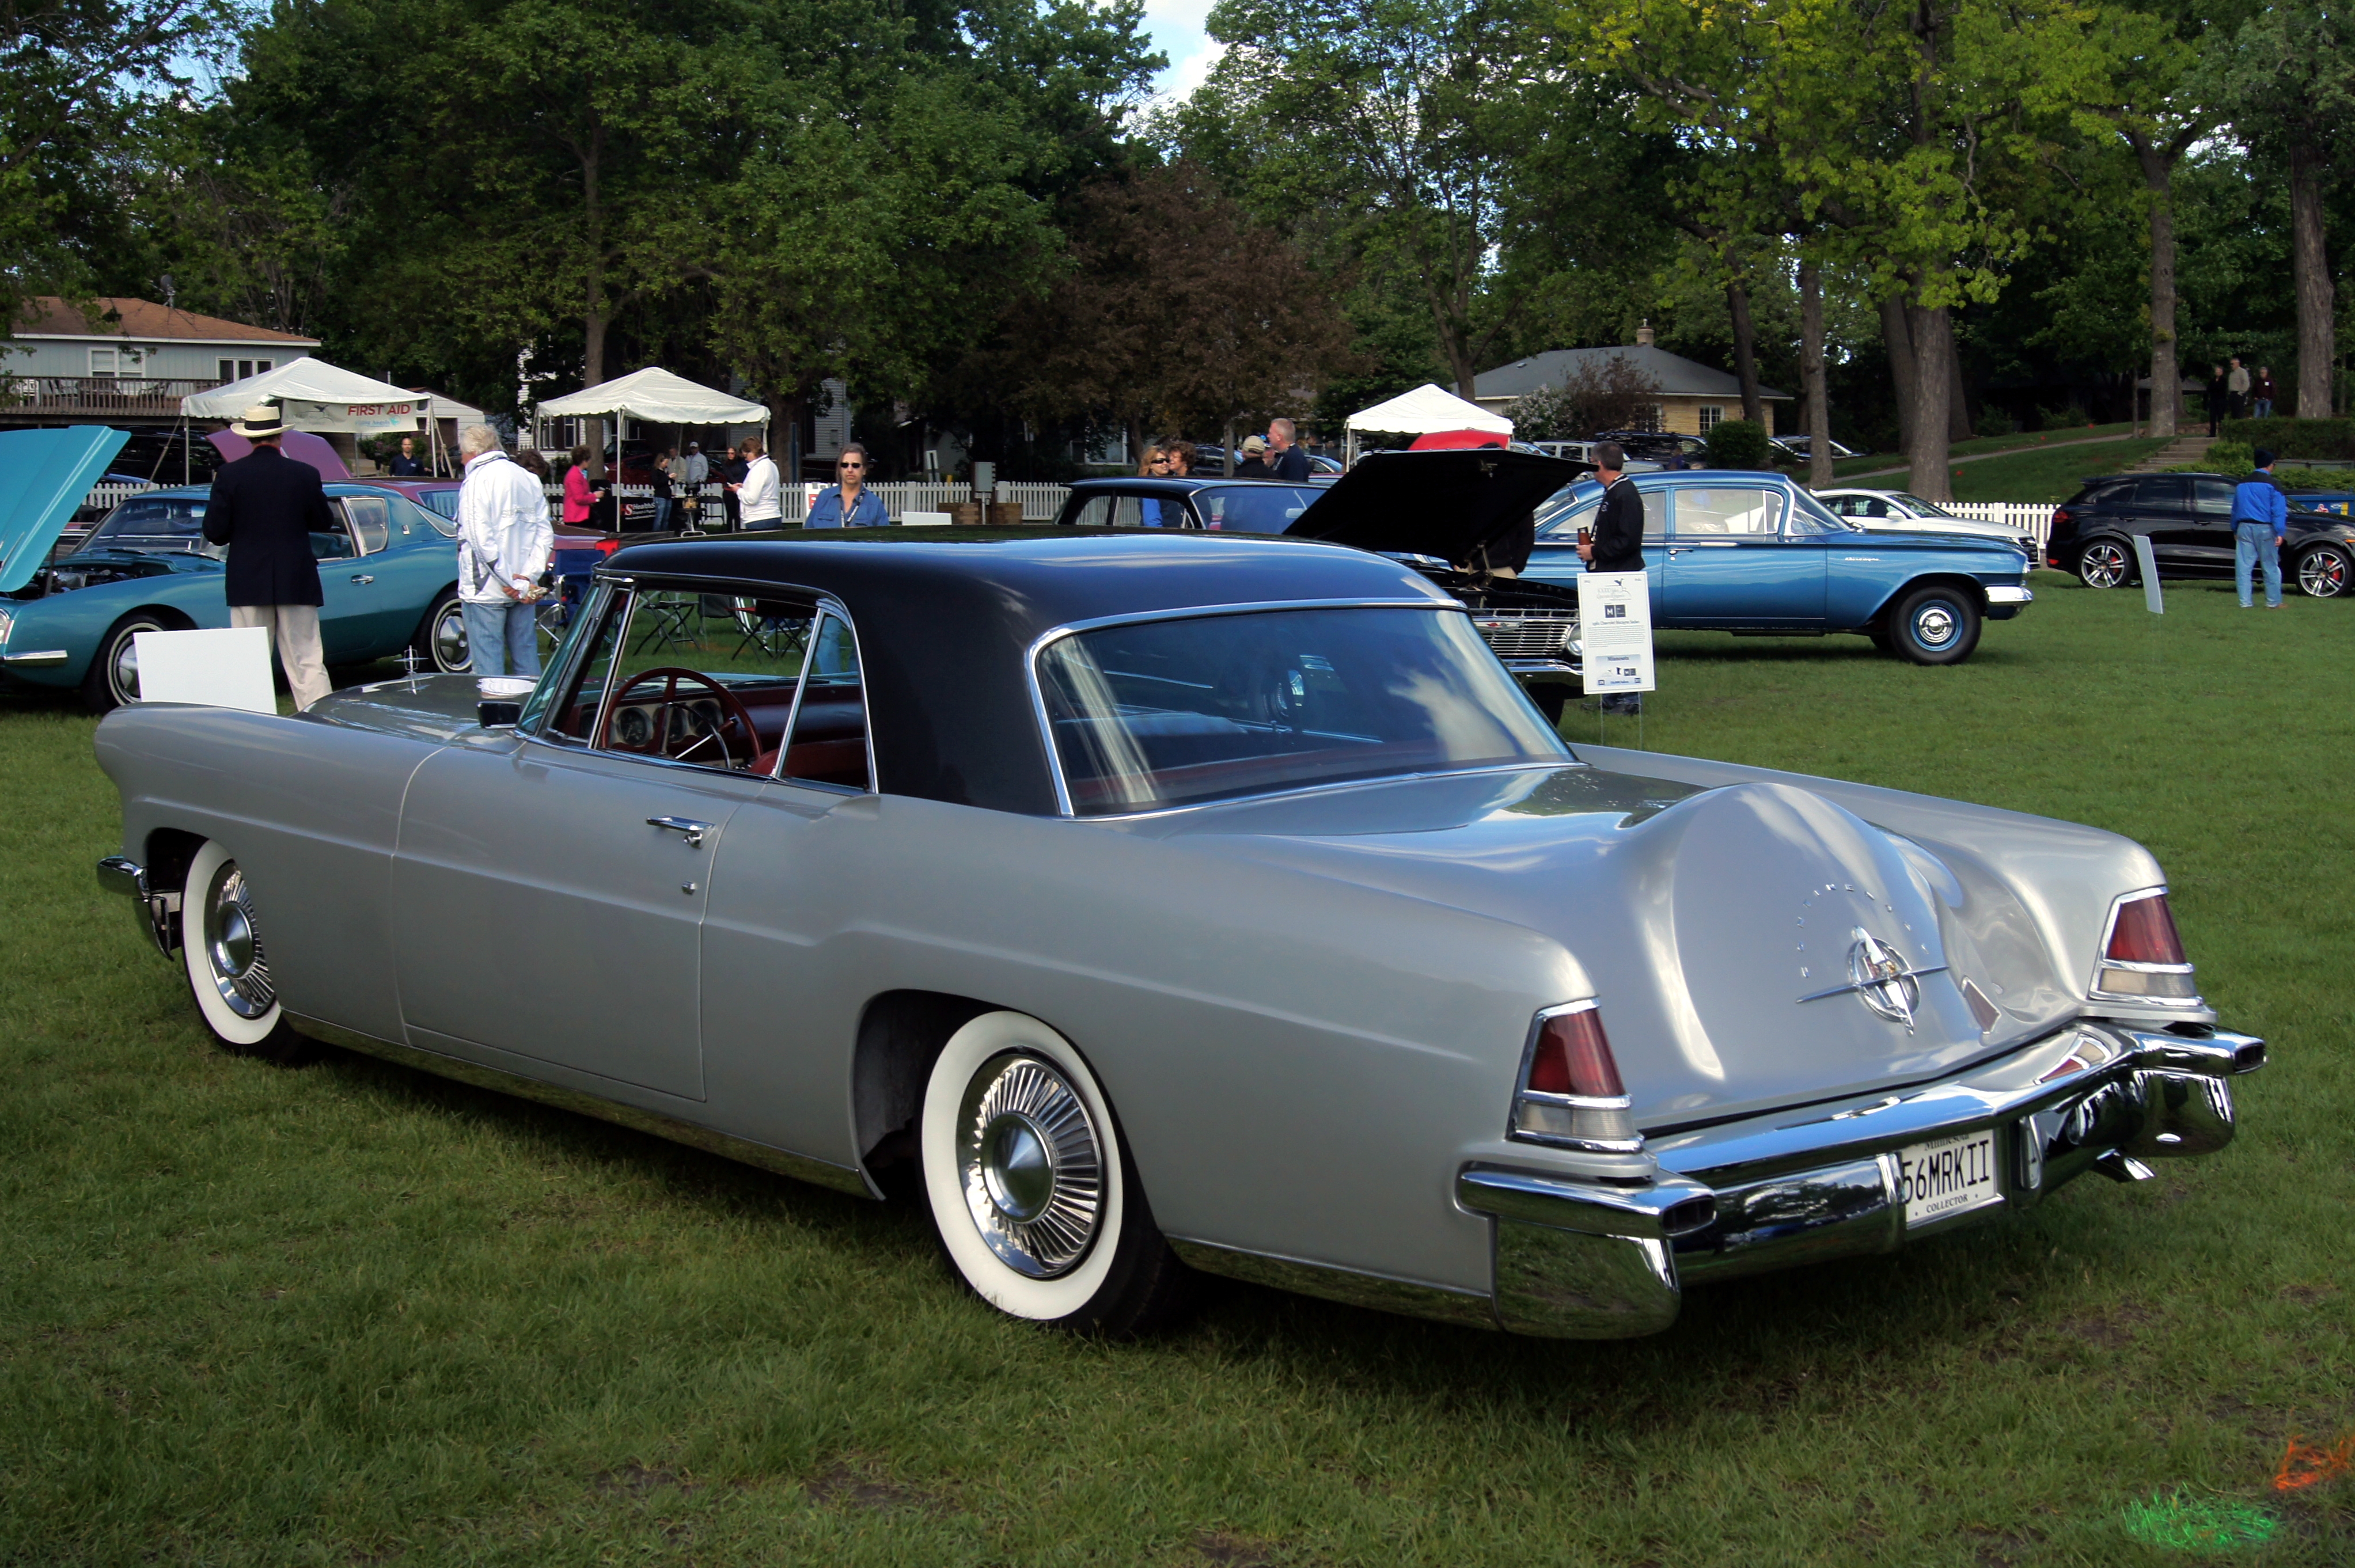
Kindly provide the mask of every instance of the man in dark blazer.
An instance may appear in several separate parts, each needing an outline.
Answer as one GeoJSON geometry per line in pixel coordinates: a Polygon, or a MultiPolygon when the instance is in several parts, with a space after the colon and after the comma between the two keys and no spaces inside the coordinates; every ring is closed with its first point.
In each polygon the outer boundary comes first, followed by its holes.
{"type": "MultiPolygon", "coordinates": [[[[1605,489],[1586,539],[1576,547],[1590,572],[1633,572],[1646,570],[1642,549],[1645,523],[1644,503],[1634,482],[1624,474],[1625,452],[1617,443],[1603,442],[1593,447],[1594,477],[1605,489]]],[[[1602,698],[1603,712],[1636,714],[1642,709],[1639,693],[1612,693],[1602,698]]]]}
{"type": "Polygon", "coordinates": [[[332,690],[322,656],[319,618],[323,592],[310,542],[313,531],[338,532],[317,469],[282,455],[277,448],[285,430],[275,404],[251,406],[229,430],[253,443],[250,455],[224,466],[214,479],[203,527],[208,540],[229,547],[224,581],[232,626],[267,628],[298,709],[307,709],[332,690]]]}

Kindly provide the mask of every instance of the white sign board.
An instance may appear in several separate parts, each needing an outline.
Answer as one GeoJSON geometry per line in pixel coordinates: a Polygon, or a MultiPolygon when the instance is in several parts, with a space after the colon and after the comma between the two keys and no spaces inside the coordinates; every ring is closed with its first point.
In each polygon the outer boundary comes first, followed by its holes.
{"type": "Polygon", "coordinates": [[[133,634],[140,700],[215,706],[271,714],[279,711],[271,672],[270,634],[264,627],[250,627],[133,634]]]}
{"type": "Polygon", "coordinates": [[[373,434],[418,430],[422,408],[420,402],[389,401],[379,403],[318,402],[290,399],[282,401],[282,417],[289,427],[309,431],[373,434]]]}
{"type": "Polygon", "coordinates": [[[2149,538],[2144,534],[2133,535],[2133,545],[2140,571],[2147,610],[2153,613],[2164,614],[2163,593],[2159,574],[2149,538]]]}
{"type": "Polygon", "coordinates": [[[1647,572],[1587,572],[1578,578],[1584,689],[1591,694],[1635,693],[1656,689],[1647,572]]]}
{"type": "Polygon", "coordinates": [[[952,515],[947,512],[911,510],[904,513],[900,520],[902,527],[948,527],[952,521],[952,515]]]}

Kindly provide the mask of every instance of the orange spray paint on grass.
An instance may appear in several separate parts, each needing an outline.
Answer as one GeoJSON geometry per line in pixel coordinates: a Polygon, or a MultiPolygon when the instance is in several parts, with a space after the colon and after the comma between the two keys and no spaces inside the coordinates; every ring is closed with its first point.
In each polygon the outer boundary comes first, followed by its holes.
{"type": "Polygon", "coordinates": [[[2277,1493],[2297,1490],[2321,1483],[2355,1469],[2355,1434],[2350,1434],[2329,1448],[2307,1445],[2295,1434],[2288,1438],[2283,1459],[2272,1484],[2277,1493]]]}

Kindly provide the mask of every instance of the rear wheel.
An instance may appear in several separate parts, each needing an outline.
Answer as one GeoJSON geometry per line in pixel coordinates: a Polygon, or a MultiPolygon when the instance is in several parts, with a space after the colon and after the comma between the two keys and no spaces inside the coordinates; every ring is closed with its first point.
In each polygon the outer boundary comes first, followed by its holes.
{"type": "Polygon", "coordinates": [[[90,712],[101,714],[139,699],[136,649],[133,639],[137,634],[177,629],[175,624],[157,612],[136,611],[118,621],[102,637],[80,688],[84,702],[90,712]]]}
{"type": "Polygon", "coordinates": [[[290,1066],[315,1057],[318,1046],[295,1031],[284,1017],[264,951],[251,890],[241,869],[220,844],[208,840],[198,849],[189,868],[182,896],[181,933],[185,967],[199,1017],[218,1045],[227,1051],[290,1066]]]}
{"type": "Polygon", "coordinates": [[[1966,659],[1974,649],[1981,630],[1981,615],[1974,596],[1966,590],[1945,584],[1934,584],[1914,590],[1901,600],[1890,616],[1887,631],[1900,656],[1921,665],[1951,665],[1966,659]]]}
{"type": "Polygon", "coordinates": [[[952,1268],[974,1292],[1007,1315],[1070,1331],[1123,1339],[1153,1332],[1182,1309],[1190,1277],[1156,1229],[1108,1104],[1083,1059],[1065,1040],[1032,1017],[999,1010],[970,1019],[949,1039],[928,1079],[919,1130],[923,1185],[937,1234],[952,1268]]]}
{"type": "Polygon", "coordinates": [[[2311,597],[2325,599],[2342,597],[2350,592],[2351,575],[2355,575],[2347,553],[2334,546],[2322,546],[2307,551],[2298,559],[2296,571],[2296,582],[2300,592],[2311,597]]]}
{"type": "Polygon", "coordinates": [[[462,601],[453,588],[439,595],[424,618],[411,645],[419,658],[438,673],[464,673],[471,668],[471,657],[462,601]]]}
{"type": "Polygon", "coordinates": [[[2133,574],[2132,559],[2126,546],[2114,540],[2101,539],[2089,544],[2081,551],[2078,569],[2081,579],[2088,587],[2105,589],[2119,587],[2129,581],[2133,574]]]}

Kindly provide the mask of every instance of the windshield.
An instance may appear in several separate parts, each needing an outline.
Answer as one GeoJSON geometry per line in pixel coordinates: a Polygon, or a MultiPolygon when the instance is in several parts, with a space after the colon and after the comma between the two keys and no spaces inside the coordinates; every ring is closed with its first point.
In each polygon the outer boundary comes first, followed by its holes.
{"type": "Polygon", "coordinates": [[[1133,624],[1072,635],[1040,652],[1037,676],[1073,812],[1082,816],[1125,813],[1317,784],[1497,765],[1567,761],[1567,751],[1454,607],[1303,609],[1133,624]]]}
{"type": "Polygon", "coordinates": [[[218,559],[225,555],[227,548],[208,543],[201,532],[208,500],[201,496],[142,496],[123,503],[91,529],[73,553],[123,549],[201,553],[218,559]]]}
{"type": "Polygon", "coordinates": [[[1316,488],[1253,485],[1207,488],[1197,492],[1193,498],[1207,528],[1232,531],[1274,534],[1283,533],[1324,493],[1316,488]]]}

